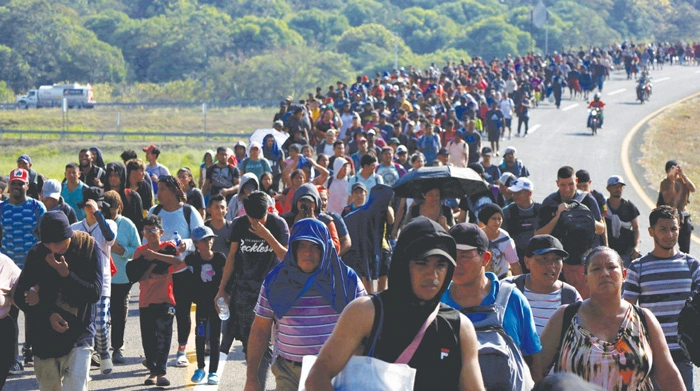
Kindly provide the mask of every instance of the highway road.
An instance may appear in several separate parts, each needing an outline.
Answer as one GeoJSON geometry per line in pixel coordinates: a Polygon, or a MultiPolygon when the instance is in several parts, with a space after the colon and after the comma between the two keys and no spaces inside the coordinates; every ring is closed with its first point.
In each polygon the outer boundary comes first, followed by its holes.
{"type": "MultiPolygon", "coordinates": [[[[601,97],[606,103],[605,126],[596,136],[592,136],[585,125],[587,116],[586,102],[582,100],[570,100],[566,91],[560,109],[546,101],[531,112],[531,131],[527,138],[512,138],[501,143],[501,154],[507,145],[516,147],[520,158],[530,170],[535,187],[534,198],[539,202],[555,189],[556,170],[561,166],[570,165],[577,169],[586,168],[591,174],[594,188],[605,194],[605,181],[611,175],[622,175],[629,185],[630,179],[623,169],[626,158],[620,155],[626,135],[645,117],[666,106],[700,91],[700,67],[667,67],[662,71],[651,71],[654,78],[654,94],[647,104],[642,105],[635,101],[635,82],[626,80],[623,72],[615,72],[605,84],[601,97]]],[[[111,376],[100,375],[96,369],[91,372],[90,390],[120,391],[148,389],[143,384],[148,372],[141,364],[143,357],[138,320],[138,286],[132,288],[132,295],[126,333],[126,364],[116,366],[111,376]]],[[[222,358],[219,370],[221,381],[219,386],[195,385],[188,381],[196,368],[193,337],[188,345],[190,364],[187,368],[168,367],[168,376],[172,383],[171,389],[214,390],[242,390],[245,379],[245,364],[240,344],[236,343],[228,356],[222,358]]],[[[636,175],[647,198],[655,200],[658,182],[649,184],[644,181],[643,174],[636,162],[641,153],[639,148],[644,128],[629,140],[630,169],[636,175]]],[[[624,197],[633,201],[641,211],[642,247],[643,252],[650,251],[653,245],[646,232],[650,208],[643,200],[644,196],[635,192],[632,186],[626,186],[624,197]]],[[[31,367],[24,376],[10,376],[5,391],[22,391],[38,389],[31,367]]],[[[700,244],[694,242],[691,246],[691,254],[700,257],[700,244]]],[[[176,346],[173,342],[171,349],[170,365],[174,365],[176,346]]],[[[274,389],[274,378],[269,374],[267,389],[274,389]]],[[[700,374],[696,371],[696,390],[700,390],[700,374]]],[[[700,164],[700,159],[689,163],[700,164]]],[[[24,340],[22,330],[20,340],[24,340]]],[[[700,178],[693,178],[699,183],[700,178]]]]}

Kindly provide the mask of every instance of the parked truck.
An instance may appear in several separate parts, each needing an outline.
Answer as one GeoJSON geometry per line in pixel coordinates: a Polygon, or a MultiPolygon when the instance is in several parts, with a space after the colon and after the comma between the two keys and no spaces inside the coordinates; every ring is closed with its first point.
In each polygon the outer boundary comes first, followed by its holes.
{"type": "Polygon", "coordinates": [[[25,95],[18,97],[16,101],[17,107],[21,109],[48,107],[62,107],[63,99],[66,98],[68,108],[93,108],[96,103],[91,85],[67,84],[56,84],[52,85],[41,86],[35,90],[31,90],[25,95]]]}

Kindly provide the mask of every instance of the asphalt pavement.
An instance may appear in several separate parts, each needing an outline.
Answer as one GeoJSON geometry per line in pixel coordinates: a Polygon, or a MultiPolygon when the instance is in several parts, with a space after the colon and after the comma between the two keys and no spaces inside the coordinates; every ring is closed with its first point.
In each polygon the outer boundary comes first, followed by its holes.
{"type": "MultiPolygon", "coordinates": [[[[519,157],[529,169],[535,186],[534,199],[539,202],[556,189],[555,181],[557,168],[565,165],[588,170],[593,181],[592,187],[606,194],[604,185],[610,175],[625,175],[624,162],[629,157],[620,155],[625,137],[643,119],[657,110],[700,91],[700,67],[668,66],[663,70],[651,71],[655,91],[649,102],[643,105],[635,101],[635,82],[627,80],[623,72],[614,72],[604,86],[601,99],[606,103],[605,126],[594,137],[586,127],[587,102],[581,99],[571,100],[566,90],[559,110],[546,100],[531,112],[531,129],[528,138],[516,138],[514,129],[512,139],[501,142],[500,153],[508,146],[516,146],[519,157]]],[[[112,374],[102,376],[96,368],[91,371],[90,389],[109,391],[152,389],[142,384],[149,373],[141,364],[143,357],[138,318],[138,285],[132,291],[125,341],[126,364],[116,365],[112,374]]],[[[174,368],[176,345],[174,336],[167,374],[173,385],[168,389],[217,390],[242,390],[245,382],[245,363],[240,343],[235,343],[230,354],[222,358],[219,368],[220,386],[194,385],[189,380],[196,368],[193,334],[188,345],[189,366],[185,368],[174,368]]],[[[643,127],[629,142],[630,169],[636,176],[647,199],[655,199],[660,178],[654,183],[647,183],[636,161],[641,153],[639,148],[643,135],[643,127]]],[[[635,203],[641,212],[640,225],[642,232],[642,252],[649,252],[654,247],[646,232],[650,207],[630,185],[622,196],[635,203]]],[[[4,390],[9,391],[38,390],[31,366],[23,376],[10,376],[4,390]]],[[[700,256],[700,244],[694,241],[691,245],[691,255],[700,256]]],[[[700,372],[696,367],[695,378],[696,390],[700,390],[700,372]]],[[[267,389],[274,389],[274,377],[269,373],[267,389]]],[[[20,342],[24,341],[21,325],[20,342]]]]}

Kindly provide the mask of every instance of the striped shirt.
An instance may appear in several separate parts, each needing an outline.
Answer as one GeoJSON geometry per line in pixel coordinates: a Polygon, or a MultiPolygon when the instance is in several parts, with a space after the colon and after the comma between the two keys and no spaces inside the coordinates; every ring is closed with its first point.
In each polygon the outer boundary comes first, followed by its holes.
{"type": "MultiPolygon", "coordinates": [[[[276,317],[268,302],[263,284],[260,292],[257,304],[254,311],[256,315],[268,319],[274,318],[277,325],[276,338],[274,342],[275,350],[285,359],[297,362],[301,362],[304,355],[318,355],[323,345],[329,338],[340,316],[319,293],[314,286],[300,297],[281,319],[276,317]]],[[[358,276],[357,291],[357,296],[365,296],[366,292],[358,276]]]]}
{"type": "Polygon", "coordinates": [[[33,245],[38,242],[38,227],[40,220],[46,211],[44,203],[28,197],[26,201],[19,205],[14,205],[7,200],[0,203],[0,227],[2,230],[2,238],[1,247],[2,253],[11,258],[21,270],[24,266],[28,251],[33,245]]]}
{"type": "MultiPolygon", "coordinates": [[[[530,305],[535,323],[537,332],[540,337],[546,324],[553,314],[562,304],[562,289],[549,293],[537,293],[526,287],[525,288],[524,294],[530,305]]],[[[582,301],[581,297],[577,292],[576,301],[582,301]]]]}
{"type": "Polygon", "coordinates": [[[654,257],[651,253],[631,263],[628,269],[624,289],[623,298],[632,302],[638,302],[639,306],[650,310],[656,317],[661,325],[670,350],[675,351],[679,350],[677,331],[678,316],[686,300],[700,283],[700,262],[690,255],[679,252],[670,259],[661,259],[654,257]]]}

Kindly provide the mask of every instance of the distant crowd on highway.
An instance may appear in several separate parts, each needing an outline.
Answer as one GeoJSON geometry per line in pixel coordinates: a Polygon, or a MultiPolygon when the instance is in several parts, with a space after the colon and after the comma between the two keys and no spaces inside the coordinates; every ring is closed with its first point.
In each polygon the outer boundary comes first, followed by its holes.
{"type": "Polygon", "coordinates": [[[0,265],[0,389],[8,374],[19,375],[32,365],[41,390],[88,390],[91,365],[99,368],[99,376],[109,376],[131,357],[144,357],[145,385],[168,387],[167,367],[189,367],[188,342],[194,332],[196,362],[192,383],[219,384],[219,352],[228,354],[235,340],[242,343],[247,365],[245,390],[264,390],[268,370],[275,376],[277,390],[329,390],[344,384],[351,389],[400,389],[398,384],[369,376],[377,370],[390,371],[417,390],[693,390],[693,367],[700,345],[688,345],[681,310],[700,285],[700,261],[688,254],[693,228],[687,206],[696,187],[678,160],[665,161],[666,176],[660,180],[657,207],[646,217],[623,195],[627,180],[615,172],[607,178],[592,178],[586,167],[572,167],[561,161],[555,177],[557,188],[543,200],[534,200],[529,168],[507,140],[528,136],[530,112],[547,100],[558,107],[567,86],[572,100],[602,90],[612,71],[624,68],[628,76],[669,65],[697,65],[698,44],[626,43],[614,46],[485,60],[480,58],[421,69],[402,68],[322,88],[302,99],[286,98],[262,137],[206,151],[199,167],[165,167],[158,159],[169,152],[154,145],[122,152],[120,161],[105,162],[99,147],[79,150],[77,162],[65,164],[64,178],[46,178],[24,153],[3,183],[0,223],[2,238],[0,265]],[[140,347],[123,343],[132,285],[139,284],[140,347]],[[18,312],[24,312],[25,334],[20,355],[18,312]],[[641,235],[653,237],[654,249],[641,250],[641,235]],[[173,364],[168,362],[174,329],[178,347],[173,364]],[[354,361],[356,354],[374,357],[377,361],[354,361]]]}

